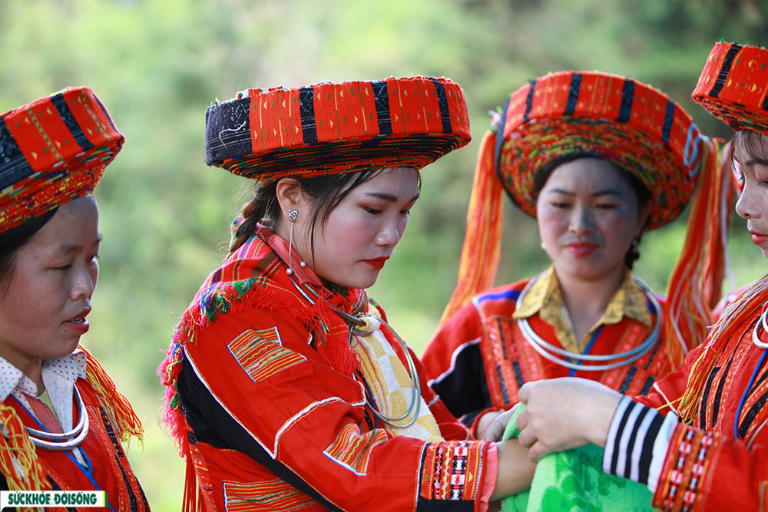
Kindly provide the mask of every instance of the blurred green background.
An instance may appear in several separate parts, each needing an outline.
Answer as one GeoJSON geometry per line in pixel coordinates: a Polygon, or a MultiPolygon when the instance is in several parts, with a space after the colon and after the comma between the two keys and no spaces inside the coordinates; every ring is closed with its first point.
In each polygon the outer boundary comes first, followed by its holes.
{"type": "MultiPolygon", "coordinates": [[[[490,115],[515,90],[539,75],[562,70],[597,70],[630,76],[658,87],[684,106],[706,134],[727,139],[732,133],[689,99],[711,47],[719,39],[757,45],[768,45],[768,2],[761,0],[0,0],[0,113],[67,86],[88,85],[98,94],[128,141],[97,190],[104,244],[101,254],[101,277],[89,334],[83,339],[134,405],[148,428],[143,449],[133,442],[128,455],[155,511],[179,511],[185,470],[170,439],[158,423],[162,392],[156,373],[173,328],[201,282],[224,256],[229,224],[253,188],[250,182],[204,164],[204,111],[214,99],[226,100],[249,87],[296,87],[313,83],[413,75],[447,76],[460,83],[466,92],[474,138],[469,146],[451,154],[424,170],[422,199],[413,211],[408,233],[371,292],[386,308],[392,323],[419,352],[426,344],[454,287],[476,154],[490,115]]],[[[548,266],[534,222],[510,207],[506,210],[505,243],[498,283],[521,279],[548,266]]],[[[645,236],[636,273],[661,293],[682,242],[684,219],[645,236]]],[[[766,262],[751,244],[742,219],[732,221],[731,254],[736,286],[758,277],[766,262]]]]}

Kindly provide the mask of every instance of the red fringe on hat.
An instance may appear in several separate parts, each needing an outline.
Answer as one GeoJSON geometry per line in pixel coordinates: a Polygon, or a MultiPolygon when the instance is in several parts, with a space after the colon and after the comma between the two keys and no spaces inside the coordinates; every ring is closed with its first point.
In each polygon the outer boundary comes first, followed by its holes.
{"type": "Polygon", "coordinates": [[[495,158],[494,151],[498,134],[492,130],[486,133],[481,143],[472,190],[467,218],[466,236],[463,245],[457,286],[449,303],[446,308],[440,321],[440,326],[449,319],[476,294],[492,286],[500,259],[500,242],[503,224],[503,203],[502,199],[503,189],[496,175],[495,158]]]}
{"type": "Polygon", "coordinates": [[[733,184],[730,173],[725,171],[718,153],[719,145],[717,141],[709,139],[702,145],[701,174],[688,217],[686,231],[686,238],[668,282],[668,304],[664,325],[664,334],[669,346],[669,356],[674,366],[681,364],[685,356],[681,348],[693,349],[705,341],[712,319],[711,312],[721,296],[721,284],[725,273],[727,254],[727,230],[734,193],[733,184]],[[669,343],[676,338],[680,343],[669,343]]]}
{"type": "Polygon", "coordinates": [[[751,326],[749,321],[750,317],[762,308],[768,299],[768,275],[764,275],[757,280],[742,294],[727,306],[716,325],[714,326],[707,345],[691,368],[685,391],[682,397],[671,404],[678,412],[679,416],[684,423],[693,424],[707,379],[711,374],[717,360],[731,339],[740,339],[751,326]]]}

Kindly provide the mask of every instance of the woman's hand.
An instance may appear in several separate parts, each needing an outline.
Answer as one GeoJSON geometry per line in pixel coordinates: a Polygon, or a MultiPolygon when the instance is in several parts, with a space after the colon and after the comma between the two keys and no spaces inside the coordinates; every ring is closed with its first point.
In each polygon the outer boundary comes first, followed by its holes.
{"type": "Polygon", "coordinates": [[[497,442],[501,440],[510,420],[514,415],[519,406],[519,402],[511,409],[507,411],[488,413],[482,417],[478,425],[478,429],[487,416],[491,417],[489,422],[487,422],[482,435],[482,440],[487,440],[497,442]]]}
{"type": "Polygon", "coordinates": [[[518,438],[521,445],[528,447],[531,460],[538,461],[545,455],[593,443],[603,448],[613,415],[622,395],[594,381],[576,378],[560,378],[527,383],[519,390],[518,399],[527,406],[517,418],[517,426],[521,431],[518,438]]]}

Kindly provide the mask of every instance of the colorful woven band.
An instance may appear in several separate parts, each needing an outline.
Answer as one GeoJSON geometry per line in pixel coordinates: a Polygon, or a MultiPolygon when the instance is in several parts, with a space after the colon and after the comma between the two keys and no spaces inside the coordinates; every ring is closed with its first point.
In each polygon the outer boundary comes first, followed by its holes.
{"type": "Polygon", "coordinates": [[[117,130],[107,111],[89,88],[82,87],[68,89],[0,115],[0,231],[7,230],[92,191],[103,174],[105,168],[121,149],[124,138],[117,130]]]}
{"type": "Polygon", "coordinates": [[[530,216],[535,216],[534,180],[538,171],[554,160],[574,155],[594,156],[610,160],[635,175],[652,193],[655,203],[646,229],[652,229],[667,223],[680,214],[693,193],[701,161],[702,135],[687,113],[663,93],[649,86],[631,79],[599,72],[569,72],[551,74],[533,81],[512,94],[507,110],[497,170],[501,182],[515,204],[530,216]]]}
{"type": "Polygon", "coordinates": [[[734,130],[752,130],[768,134],[768,50],[758,47],[718,42],[711,51],[692,96],[694,100],[700,104],[716,117],[728,124],[734,130]]]}
{"type": "Polygon", "coordinates": [[[294,89],[250,89],[232,100],[210,106],[206,116],[206,155],[208,164],[222,167],[237,175],[267,181],[290,175],[311,176],[355,171],[373,168],[406,166],[419,169],[470,141],[469,119],[464,94],[459,85],[445,78],[411,77],[372,81],[325,83],[294,89]]]}

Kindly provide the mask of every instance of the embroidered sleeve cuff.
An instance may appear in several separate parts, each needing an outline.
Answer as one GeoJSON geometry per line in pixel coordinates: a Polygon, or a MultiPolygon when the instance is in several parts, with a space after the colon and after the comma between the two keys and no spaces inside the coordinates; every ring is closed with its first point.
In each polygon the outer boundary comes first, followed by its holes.
{"type": "Polygon", "coordinates": [[[648,485],[651,492],[655,490],[670,440],[678,420],[672,413],[665,417],[652,408],[639,404],[624,395],[618,406],[611,423],[606,441],[603,459],[603,471],[648,485]]]}

